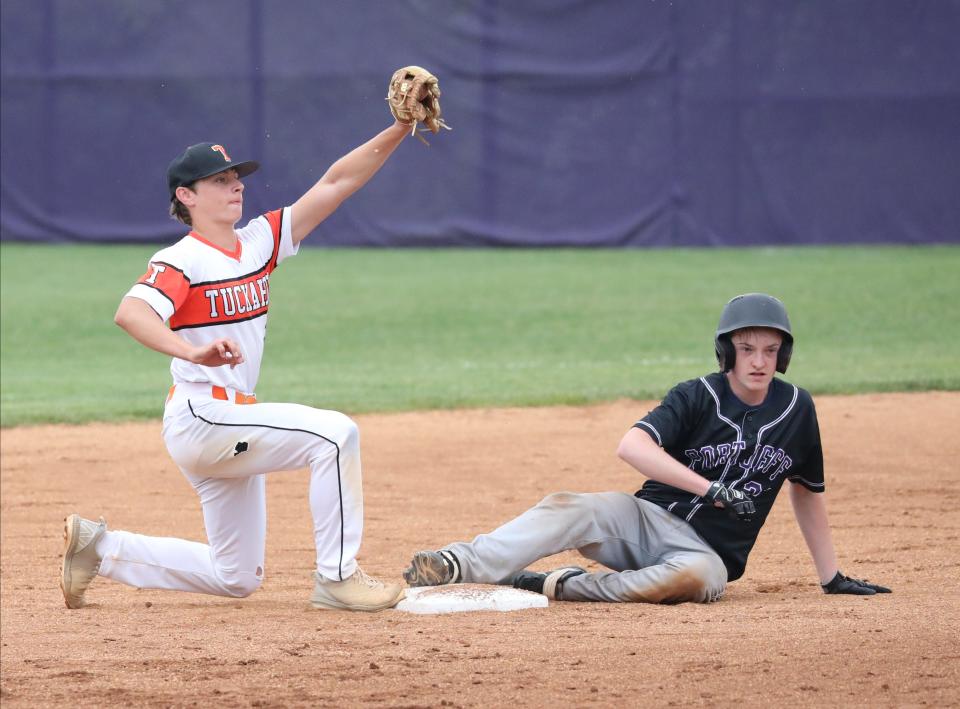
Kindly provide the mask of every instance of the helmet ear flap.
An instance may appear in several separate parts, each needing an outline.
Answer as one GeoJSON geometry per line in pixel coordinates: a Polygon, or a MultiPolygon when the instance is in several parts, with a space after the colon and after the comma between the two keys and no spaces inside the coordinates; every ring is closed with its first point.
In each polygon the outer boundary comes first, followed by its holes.
{"type": "Polygon", "coordinates": [[[785,336],[777,355],[776,371],[780,373],[785,374],[792,355],[793,342],[792,338],[785,336]]]}
{"type": "MultiPolygon", "coordinates": [[[[725,373],[733,369],[735,365],[736,357],[736,349],[728,335],[721,335],[715,338],[715,351],[720,370],[725,373]]],[[[789,362],[789,353],[786,358],[789,362]]],[[[779,353],[778,355],[778,368],[779,366],[779,353]]]]}

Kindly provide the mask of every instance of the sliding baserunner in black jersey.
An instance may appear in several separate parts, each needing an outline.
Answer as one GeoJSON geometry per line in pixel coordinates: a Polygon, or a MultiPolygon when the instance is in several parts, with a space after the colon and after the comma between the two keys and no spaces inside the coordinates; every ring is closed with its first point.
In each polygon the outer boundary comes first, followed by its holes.
{"type": "Polygon", "coordinates": [[[791,357],[793,337],[784,304],[769,295],[754,293],[735,297],[723,308],[714,343],[721,371],[678,384],[622,438],[617,455],[649,479],[635,495],[619,492],[587,494],[557,493],[492,532],[433,551],[417,551],[403,577],[413,586],[466,582],[511,584],[558,600],[665,603],[714,601],[722,597],[726,584],[743,575],[749,553],[785,479],[790,482],[790,499],[825,592],[870,595],[890,589],[844,576],[838,568],[824,501],[823,457],[815,408],[809,392],[775,377],[776,372],[785,373],[791,357]],[[591,573],[575,567],[540,573],[522,570],[541,558],[573,548],[611,570],[591,573]]]}

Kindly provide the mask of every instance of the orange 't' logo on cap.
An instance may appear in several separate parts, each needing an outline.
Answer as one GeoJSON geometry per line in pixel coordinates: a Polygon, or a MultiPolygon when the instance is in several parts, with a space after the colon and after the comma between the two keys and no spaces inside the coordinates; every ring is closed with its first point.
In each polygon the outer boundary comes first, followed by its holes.
{"type": "Polygon", "coordinates": [[[216,151],[221,153],[225,161],[230,162],[232,161],[225,149],[222,145],[217,144],[211,146],[211,150],[216,151]]]}

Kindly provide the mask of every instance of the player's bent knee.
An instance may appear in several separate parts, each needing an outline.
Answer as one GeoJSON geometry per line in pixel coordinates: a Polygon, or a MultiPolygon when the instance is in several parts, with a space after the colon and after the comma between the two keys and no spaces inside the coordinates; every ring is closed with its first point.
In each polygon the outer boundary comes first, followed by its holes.
{"type": "Polygon", "coordinates": [[[694,582],[690,588],[690,596],[687,600],[704,603],[714,602],[721,598],[725,590],[727,575],[726,568],[719,559],[703,558],[687,566],[687,571],[694,582]]]}
{"type": "Polygon", "coordinates": [[[238,598],[244,598],[250,596],[259,589],[262,584],[262,577],[249,574],[223,577],[221,579],[225,591],[228,596],[238,598]]]}
{"type": "Polygon", "coordinates": [[[339,412],[326,411],[322,412],[318,411],[316,416],[309,422],[308,429],[318,436],[318,445],[328,445],[332,441],[341,451],[359,447],[359,427],[350,417],[339,412]]]}
{"type": "Polygon", "coordinates": [[[548,495],[541,500],[540,505],[557,509],[564,509],[582,506],[584,495],[568,492],[556,492],[548,495]]]}
{"type": "Polygon", "coordinates": [[[667,562],[667,566],[671,567],[671,573],[668,582],[663,585],[658,598],[653,602],[664,603],[699,602],[704,603],[719,600],[725,590],[726,580],[726,571],[721,562],[706,558],[687,560],[681,562],[667,562]]]}
{"type": "Polygon", "coordinates": [[[594,524],[603,519],[602,509],[605,509],[605,499],[602,494],[586,493],[559,492],[548,495],[538,505],[547,508],[558,514],[561,514],[581,524],[594,524]]]}
{"type": "Polygon", "coordinates": [[[344,446],[359,446],[359,437],[360,439],[359,426],[352,419],[345,415],[343,417],[343,429],[341,434],[343,443],[341,444],[344,446]]]}

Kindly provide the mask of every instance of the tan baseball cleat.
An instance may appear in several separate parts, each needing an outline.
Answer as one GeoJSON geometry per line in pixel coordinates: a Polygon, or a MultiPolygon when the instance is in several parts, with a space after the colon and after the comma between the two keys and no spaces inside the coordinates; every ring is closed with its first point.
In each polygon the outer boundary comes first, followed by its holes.
{"type": "Polygon", "coordinates": [[[102,516],[98,523],[83,518],[76,514],[71,514],[65,519],[64,536],[65,543],[61,571],[60,585],[67,608],[78,609],[85,605],[84,593],[98,574],[102,558],[96,553],[96,543],[103,535],[107,528],[102,516]]]}
{"type": "Polygon", "coordinates": [[[336,609],[362,611],[376,611],[393,607],[405,596],[400,584],[379,581],[370,577],[358,567],[353,575],[341,581],[334,581],[314,573],[315,587],[310,600],[314,608],[323,609],[336,609]]]}

